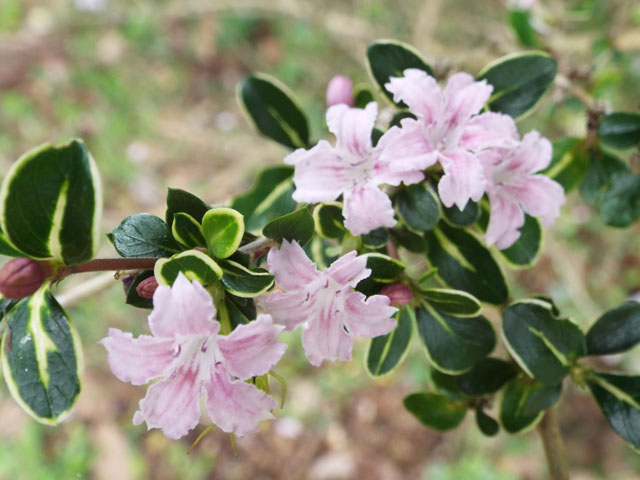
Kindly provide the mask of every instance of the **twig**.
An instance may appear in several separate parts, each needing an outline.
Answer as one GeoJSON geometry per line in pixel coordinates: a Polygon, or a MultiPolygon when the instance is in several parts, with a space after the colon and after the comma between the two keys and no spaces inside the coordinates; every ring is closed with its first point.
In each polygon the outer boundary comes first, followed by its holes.
{"type": "Polygon", "coordinates": [[[569,475],[564,446],[557,420],[555,406],[547,410],[543,418],[538,426],[538,430],[541,437],[547,461],[550,478],[552,480],[569,480],[569,475]]]}

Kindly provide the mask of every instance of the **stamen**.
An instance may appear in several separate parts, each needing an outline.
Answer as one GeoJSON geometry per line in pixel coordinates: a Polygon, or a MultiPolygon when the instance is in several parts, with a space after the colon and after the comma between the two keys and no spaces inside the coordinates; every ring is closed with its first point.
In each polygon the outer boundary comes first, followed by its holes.
{"type": "Polygon", "coordinates": [[[211,424],[200,434],[192,444],[188,450],[186,454],[190,454],[192,451],[198,444],[204,436],[205,436],[216,426],[213,424],[211,424]]]}

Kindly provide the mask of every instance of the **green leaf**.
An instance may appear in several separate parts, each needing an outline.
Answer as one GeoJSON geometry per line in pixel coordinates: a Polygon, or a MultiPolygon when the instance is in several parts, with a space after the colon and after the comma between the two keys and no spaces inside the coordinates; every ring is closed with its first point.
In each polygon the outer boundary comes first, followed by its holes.
{"type": "Polygon", "coordinates": [[[441,431],[446,431],[456,428],[463,420],[467,410],[466,404],[462,402],[451,400],[446,396],[434,393],[426,392],[412,393],[406,397],[403,402],[406,409],[420,421],[424,425],[433,429],[441,431]]]}
{"type": "Polygon", "coordinates": [[[94,256],[99,244],[100,221],[102,210],[102,195],[99,175],[94,161],[83,143],[78,140],[73,140],[67,144],[57,147],[47,144],[30,151],[17,160],[6,175],[0,189],[0,216],[1,228],[11,245],[33,258],[53,258],[67,265],[85,262],[94,256]]]}
{"type": "Polygon", "coordinates": [[[145,213],[141,213],[132,215],[126,218],[113,230],[110,238],[116,250],[120,256],[129,258],[136,257],[168,257],[175,253],[180,251],[180,247],[175,241],[166,223],[160,217],[145,213]]]}
{"type": "Polygon", "coordinates": [[[196,196],[184,190],[169,188],[168,190],[166,204],[167,202],[167,208],[165,216],[166,222],[171,228],[175,217],[173,216],[177,213],[184,213],[190,215],[196,222],[201,223],[203,216],[211,207],[196,196]]]}
{"type": "Polygon", "coordinates": [[[13,245],[11,243],[7,236],[0,230],[0,255],[12,257],[23,257],[27,256],[25,253],[20,251],[13,245]]]}
{"type": "Polygon", "coordinates": [[[595,205],[601,193],[611,188],[614,178],[620,175],[630,175],[631,173],[625,162],[613,155],[600,150],[594,150],[590,152],[589,164],[589,168],[585,177],[580,186],[580,192],[583,198],[589,205],[595,205]]]}
{"type": "Polygon", "coordinates": [[[460,390],[467,395],[474,396],[479,396],[491,394],[497,392],[507,382],[515,378],[519,371],[517,367],[514,363],[490,357],[481,359],[475,364],[471,370],[457,377],[457,384],[460,390]]]}
{"type": "Polygon", "coordinates": [[[520,377],[508,382],[502,392],[499,407],[499,417],[501,425],[510,434],[520,434],[530,430],[541,420],[545,409],[549,408],[556,403],[560,396],[562,384],[546,386],[538,382],[533,381],[526,377],[520,377]]]}
{"type": "Polygon", "coordinates": [[[0,321],[6,317],[9,313],[20,301],[15,299],[9,299],[0,297],[0,321]]]}
{"type": "Polygon", "coordinates": [[[245,229],[243,215],[234,209],[223,207],[220,207],[209,210],[204,216],[202,222],[202,228],[206,241],[208,251],[214,256],[218,258],[226,258],[233,254],[238,248],[241,242],[245,229]]]}
{"type": "Polygon", "coordinates": [[[624,352],[632,348],[640,342],[640,303],[628,302],[603,314],[593,325],[589,330],[586,336],[586,347],[588,355],[606,355],[624,352]]]}
{"type": "Polygon", "coordinates": [[[578,326],[568,319],[555,318],[551,310],[551,305],[539,300],[524,300],[513,303],[504,311],[502,327],[505,344],[511,355],[529,376],[545,384],[552,385],[562,381],[575,361],[586,353],[586,347],[584,335],[578,326]]]}
{"type": "Polygon", "coordinates": [[[488,415],[480,408],[476,408],[476,423],[481,432],[485,435],[490,437],[496,435],[499,430],[499,425],[497,421],[488,415]]]}
{"type": "Polygon", "coordinates": [[[395,126],[401,127],[401,121],[404,119],[408,118],[413,119],[417,119],[417,117],[412,113],[408,111],[400,111],[396,113],[395,113],[390,122],[388,128],[395,126]]]}
{"type": "Polygon", "coordinates": [[[174,221],[172,224],[172,232],[173,236],[176,240],[187,248],[206,247],[206,240],[203,233],[202,227],[199,222],[190,215],[186,213],[179,212],[174,214],[174,221]]]}
{"type": "Polygon", "coordinates": [[[515,9],[508,12],[508,22],[515,34],[520,44],[525,47],[537,47],[538,43],[537,34],[533,28],[530,21],[530,14],[529,10],[523,9],[515,9]]]}
{"type": "Polygon", "coordinates": [[[538,258],[542,248],[542,229],[539,221],[535,218],[525,214],[525,223],[520,229],[520,236],[513,245],[506,249],[497,251],[504,258],[508,266],[515,269],[528,268],[534,265],[538,258]]]}
{"type": "Polygon", "coordinates": [[[628,148],[636,148],[640,143],[640,114],[628,112],[613,112],[603,117],[598,125],[597,134],[604,143],[612,147],[621,149],[628,148]]]}
{"type": "Polygon", "coordinates": [[[32,296],[24,299],[12,309],[8,317],[8,325],[2,337],[2,362],[4,376],[12,396],[22,409],[40,423],[55,425],[61,422],[69,413],[73,407],[81,388],[81,373],[83,368],[82,351],[79,336],[62,308],[48,290],[48,287],[43,287],[32,296]]]}
{"type": "Polygon", "coordinates": [[[539,173],[546,175],[560,184],[567,193],[579,185],[586,175],[589,168],[589,155],[586,149],[584,139],[569,137],[565,137],[553,141],[553,153],[550,165],[539,173]]]}
{"type": "Polygon", "coordinates": [[[555,77],[557,69],[557,62],[546,53],[535,51],[507,55],[500,58],[486,66],[478,75],[478,80],[485,80],[495,88],[489,101],[489,110],[507,114],[515,118],[523,115],[533,109],[539,100],[551,85],[555,77]]]}
{"type": "Polygon", "coordinates": [[[441,221],[439,225],[433,232],[426,232],[425,237],[427,244],[427,258],[433,267],[438,268],[438,276],[451,288],[466,291],[482,301],[493,304],[502,304],[508,299],[508,288],[502,272],[492,255],[479,238],[463,229],[452,227],[441,221]]]}
{"type": "Polygon", "coordinates": [[[136,289],[139,284],[144,280],[154,275],[153,270],[145,270],[138,273],[135,277],[129,288],[125,293],[126,297],[125,304],[131,305],[138,308],[149,309],[153,308],[153,300],[150,298],[144,298],[139,296],[136,289]]]}
{"type": "Polygon", "coordinates": [[[245,216],[246,230],[253,231],[260,230],[264,225],[273,219],[295,210],[297,203],[291,198],[295,189],[292,179],[294,169],[288,166],[277,166],[264,169],[259,173],[258,178],[252,189],[244,195],[235,198],[230,206],[245,216]]]}
{"type": "Polygon", "coordinates": [[[412,318],[413,312],[411,308],[406,307],[402,307],[396,315],[397,325],[395,329],[388,334],[371,339],[366,360],[366,367],[369,374],[374,377],[378,377],[386,375],[395,370],[402,362],[406,356],[413,332],[413,327],[412,318]]]}
{"type": "Polygon", "coordinates": [[[463,291],[457,290],[437,288],[428,288],[420,290],[421,297],[437,310],[443,313],[460,317],[474,317],[482,314],[482,305],[475,297],[463,291]]]}
{"type": "Polygon", "coordinates": [[[376,250],[384,247],[388,239],[388,235],[387,231],[384,227],[380,227],[371,231],[367,234],[361,236],[362,242],[365,247],[376,250]]]}
{"type": "Polygon", "coordinates": [[[255,305],[251,299],[247,299],[245,298],[241,299],[232,295],[226,295],[224,301],[229,317],[232,329],[234,329],[240,325],[247,324],[251,321],[250,314],[247,313],[247,306],[250,313],[252,306],[253,308],[253,318],[255,318],[255,305]],[[252,303],[246,303],[245,305],[241,305],[235,300],[245,300],[252,303]]]}
{"type": "Polygon", "coordinates": [[[377,253],[366,254],[367,260],[367,268],[371,269],[371,274],[369,278],[382,283],[390,283],[396,280],[400,274],[404,271],[405,265],[398,260],[386,255],[377,253]]]}
{"type": "Polygon", "coordinates": [[[446,221],[454,226],[464,227],[472,225],[478,219],[479,211],[478,204],[469,200],[462,211],[455,205],[448,207],[443,206],[443,217],[446,221]]]}
{"type": "Polygon", "coordinates": [[[429,75],[433,75],[433,71],[415,48],[407,44],[393,40],[380,40],[370,44],[367,48],[367,66],[372,76],[382,91],[389,99],[393,101],[393,96],[385,89],[385,84],[389,82],[390,77],[402,77],[404,70],[411,68],[423,70],[429,75]]]}
{"type": "Polygon", "coordinates": [[[271,221],[263,227],[263,235],[280,243],[282,240],[297,241],[300,246],[304,246],[312,238],[315,227],[314,219],[307,208],[302,208],[291,213],[286,214],[271,221]]]}
{"type": "Polygon", "coordinates": [[[640,218],[640,175],[626,174],[621,174],[612,177],[610,188],[600,192],[596,199],[596,205],[598,210],[598,214],[605,224],[620,228],[627,227],[640,218]]]}
{"type": "Polygon", "coordinates": [[[196,250],[190,250],[175,255],[168,259],[160,259],[155,263],[154,271],[155,277],[159,284],[172,285],[180,272],[190,281],[197,281],[205,286],[213,283],[221,279],[223,272],[221,268],[215,261],[205,254],[196,250]]]}
{"type": "Polygon", "coordinates": [[[395,197],[395,202],[399,215],[407,226],[415,231],[422,232],[433,229],[438,222],[440,214],[438,199],[431,189],[421,184],[415,184],[404,188],[395,197]]]}
{"type": "Polygon", "coordinates": [[[459,374],[468,371],[480,360],[488,355],[496,345],[496,336],[490,322],[482,316],[467,318],[456,317],[439,312],[429,305],[423,303],[423,307],[416,307],[416,318],[419,335],[426,348],[427,355],[432,364],[438,369],[448,374],[459,374]]]}
{"type": "Polygon", "coordinates": [[[354,107],[363,109],[371,102],[376,100],[373,93],[368,84],[361,83],[354,87],[354,107]]]}
{"type": "Polygon", "coordinates": [[[343,220],[342,209],[342,204],[338,202],[331,202],[327,203],[323,203],[316,206],[313,212],[313,217],[315,224],[316,233],[323,238],[341,238],[346,231],[343,220]]]}
{"type": "Polygon", "coordinates": [[[640,377],[615,374],[609,374],[593,372],[592,378],[587,383],[592,393],[611,428],[636,450],[640,452],[640,377]]]}
{"type": "Polygon", "coordinates": [[[238,101],[248,120],[261,134],[289,148],[309,148],[309,130],[307,118],[289,89],[275,78],[262,74],[255,74],[245,78],[239,86],[238,93],[238,101]]]}
{"type": "Polygon", "coordinates": [[[225,289],[233,295],[243,298],[250,298],[255,297],[265,292],[273,286],[274,280],[274,276],[264,269],[258,268],[250,269],[236,262],[229,260],[224,260],[220,262],[223,272],[221,281],[225,289]]]}
{"type": "Polygon", "coordinates": [[[426,244],[424,236],[416,234],[407,230],[401,229],[389,229],[390,232],[395,242],[409,251],[415,253],[424,253],[426,249],[426,244]]]}

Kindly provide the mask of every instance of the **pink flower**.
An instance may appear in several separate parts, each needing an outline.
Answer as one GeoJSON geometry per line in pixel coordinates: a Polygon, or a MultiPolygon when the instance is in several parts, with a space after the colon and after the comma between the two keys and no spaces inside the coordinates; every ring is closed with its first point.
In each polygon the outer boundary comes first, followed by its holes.
{"type": "Polygon", "coordinates": [[[354,289],[358,282],[372,274],[366,267],[366,256],[359,256],[353,251],[336,260],[330,267],[319,272],[314,264],[295,241],[290,243],[284,240],[279,250],[271,249],[268,256],[269,271],[275,275],[276,283],[282,290],[271,293],[261,302],[264,309],[272,315],[275,321],[284,325],[289,331],[304,324],[302,339],[307,358],[312,365],[319,366],[324,359],[344,361],[350,360],[354,336],[374,337],[388,333],[395,328],[396,321],[392,318],[397,309],[389,306],[389,298],[382,295],[367,297],[354,289]]]}
{"type": "Polygon", "coordinates": [[[182,437],[197,425],[200,417],[200,398],[204,392],[207,411],[213,423],[226,432],[232,432],[241,436],[258,430],[258,422],[273,418],[271,411],[275,406],[275,400],[254,385],[243,380],[266,373],[283,355],[286,345],[275,340],[284,327],[272,325],[271,316],[263,315],[248,324],[239,326],[227,336],[218,335],[220,325],[214,318],[216,312],[209,294],[198,282],[190,282],[180,273],[172,287],[160,285],[153,296],[154,308],[148,319],[152,336],[142,335],[136,338],[117,329],[109,329],[109,335],[100,342],[107,348],[110,368],[118,379],[137,385],[145,384],[154,379],[161,379],[149,387],[134,416],[134,424],[147,423],[148,428],[160,428],[167,437],[176,439],[182,437]]]}
{"type": "Polygon", "coordinates": [[[439,182],[438,189],[443,204],[450,208],[454,203],[462,210],[469,200],[479,201],[485,190],[485,181],[482,167],[476,156],[477,152],[486,148],[507,145],[517,139],[515,123],[509,116],[495,113],[480,113],[494,88],[485,81],[475,81],[468,73],[459,73],[451,76],[443,92],[434,78],[421,70],[406,69],[403,77],[392,77],[385,86],[394,96],[394,100],[404,102],[418,119],[403,119],[400,127],[394,127],[385,134],[384,150],[381,155],[382,162],[388,162],[392,171],[413,171],[427,168],[439,161],[445,173],[439,182]]]}
{"type": "Polygon", "coordinates": [[[532,216],[541,218],[541,223],[546,227],[551,226],[560,212],[560,207],[565,201],[564,189],[558,183],[543,175],[534,173],[547,167],[551,161],[552,151],[551,143],[545,138],[541,137],[538,132],[532,131],[524,136],[522,141],[510,149],[487,150],[480,155],[487,180],[487,193],[491,204],[490,219],[485,238],[489,245],[495,244],[500,249],[508,248],[521,236],[518,230],[524,223],[524,211],[532,216]]]}
{"type": "Polygon", "coordinates": [[[342,75],[336,75],[329,82],[326,93],[326,102],[329,107],[340,104],[345,104],[350,107],[354,106],[353,87],[351,80],[347,77],[342,75]]]}
{"type": "Polygon", "coordinates": [[[364,109],[351,108],[343,104],[330,107],[327,112],[326,118],[329,129],[337,136],[337,142],[335,147],[323,140],[309,150],[298,149],[285,158],[285,163],[295,165],[294,182],[297,188],[292,197],[297,201],[311,203],[333,201],[343,194],[345,226],[354,235],[365,234],[378,227],[393,227],[396,223],[391,200],[378,186],[382,184],[398,185],[403,181],[408,184],[418,182],[424,179],[424,175],[418,171],[390,171],[389,162],[380,160],[380,152],[383,147],[383,137],[376,148],[372,146],[371,136],[377,113],[377,104],[373,101],[364,109]]]}

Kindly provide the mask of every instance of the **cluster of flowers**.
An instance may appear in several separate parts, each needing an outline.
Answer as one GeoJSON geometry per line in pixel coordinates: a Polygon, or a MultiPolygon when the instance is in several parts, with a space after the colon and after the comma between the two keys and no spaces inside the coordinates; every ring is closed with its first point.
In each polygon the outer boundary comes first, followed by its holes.
{"type": "Polygon", "coordinates": [[[386,87],[396,102],[404,102],[415,117],[402,119],[400,126],[391,127],[374,146],[371,137],[377,114],[377,105],[374,101],[363,109],[351,108],[348,79],[340,77],[330,84],[328,91],[329,108],[326,117],[327,125],[337,139],[335,147],[323,140],[309,150],[299,149],[286,157],[285,162],[295,166],[295,200],[310,203],[332,201],[343,195],[345,227],[354,235],[365,234],[378,227],[393,227],[396,223],[391,200],[379,186],[419,183],[425,179],[424,170],[438,163],[444,172],[438,183],[438,194],[446,208],[455,205],[462,210],[470,200],[478,202],[486,192],[491,205],[490,220],[485,236],[486,243],[505,250],[518,239],[525,218],[524,213],[541,218],[542,225],[551,226],[566,198],[562,186],[547,177],[536,173],[550,165],[552,150],[550,142],[533,130],[520,140],[514,120],[508,115],[482,111],[494,88],[485,81],[476,81],[467,72],[452,75],[443,91],[432,76],[421,70],[407,69],[402,77],[392,77],[386,87]]]}
{"type": "Polygon", "coordinates": [[[118,379],[137,385],[143,385],[155,379],[160,379],[151,385],[134,416],[134,424],[145,422],[149,428],[160,428],[167,437],[176,439],[185,435],[198,424],[200,417],[200,400],[204,393],[206,409],[211,421],[224,431],[240,436],[257,431],[259,422],[273,417],[271,411],[276,407],[273,398],[258,388],[250,379],[267,373],[281,358],[286,348],[286,344],[276,341],[282,330],[303,326],[303,346],[310,363],[317,367],[325,360],[350,361],[354,336],[373,337],[388,333],[396,326],[394,315],[397,309],[390,306],[390,298],[382,294],[368,297],[354,290],[357,283],[370,275],[365,256],[357,256],[355,250],[336,260],[329,268],[320,272],[297,243],[284,241],[279,249],[271,249],[267,259],[269,269],[274,275],[279,289],[259,300],[258,304],[268,313],[247,324],[239,326],[228,335],[222,335],[211,296],[201,284],[189,281],[181,272],[172,287],[159,285],[153,296],[154,308],[148,319],[152,336],[144,335],[134,338],[131,334],[112,328],[102,343],[107,349],[110,368],[118,379]]]}

